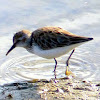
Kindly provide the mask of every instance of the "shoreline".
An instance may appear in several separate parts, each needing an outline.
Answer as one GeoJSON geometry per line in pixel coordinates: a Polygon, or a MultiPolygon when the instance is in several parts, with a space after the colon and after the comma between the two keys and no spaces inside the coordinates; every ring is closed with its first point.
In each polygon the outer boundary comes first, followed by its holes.
{"type": "Polygon", "coordinates": [[[67,78],[63,78],[61,79],[55,79],[57,80],[51,79],[50,81],[44,80],[33,80],[28,82],[14,83],[2,86],[0,86],[1,90],[0,88],[0,100],[6,100],[4,99],[9,100],[9,99],[12,100],[99,100],[100,98],[100,82],[93,82],[79,81],[73,78],[71,79],[67,78]]]}

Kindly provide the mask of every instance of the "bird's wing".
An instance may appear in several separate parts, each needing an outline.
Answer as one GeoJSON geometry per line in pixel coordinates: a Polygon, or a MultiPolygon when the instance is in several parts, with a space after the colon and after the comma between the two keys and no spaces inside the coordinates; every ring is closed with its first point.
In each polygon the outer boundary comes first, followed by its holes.
{"type": "Polygon", "coordinates": [[[56,27],[54,28],[50,27],[48,28],[42,28],[37,30],[32,33],[32,38],[34,41],[35,45],[38,45],[41,49],[46,50],[47,50],[59,47],[69,46],[69,45],[82,42],[84,39],[76,35],[73,35],[73,34],[66,31],[60,28],[56,27]]]}

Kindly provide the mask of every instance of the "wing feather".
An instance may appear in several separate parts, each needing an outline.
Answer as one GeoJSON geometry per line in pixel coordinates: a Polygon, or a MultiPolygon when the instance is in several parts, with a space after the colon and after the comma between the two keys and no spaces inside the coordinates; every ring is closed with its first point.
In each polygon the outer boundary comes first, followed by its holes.
{"type": "Polygon", "coordinates": [[[37,44],[41,49],[46,50],[53,49],[54,48],[68,46],[72,44],[78,43],[86,41],[83,37],[81,38],[80,36],[74,35],[73,34],[66,31],[58,27],[46,27],[38,29],[33,32],[31,38],[32,36],[32,39],[36,46],[37,44]]]}

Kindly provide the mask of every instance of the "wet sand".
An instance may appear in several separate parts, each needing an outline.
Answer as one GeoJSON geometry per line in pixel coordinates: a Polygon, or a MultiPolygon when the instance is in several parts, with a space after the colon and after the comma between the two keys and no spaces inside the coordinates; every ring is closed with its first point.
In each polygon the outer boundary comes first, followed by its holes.
{"type": "Polygon", "coordinates": [[[71,79],[67,78],[64,78],[60,79],[55,79],[57,80],[51,79],[50,81],[44,80],[34,80],[29,82],[25,82],[17,83],[7,84],[3,86],[0,86],[0,100],[100,100],[100,83],[98,82],[93,82],[79,81],[73,78],[71,79]]]}

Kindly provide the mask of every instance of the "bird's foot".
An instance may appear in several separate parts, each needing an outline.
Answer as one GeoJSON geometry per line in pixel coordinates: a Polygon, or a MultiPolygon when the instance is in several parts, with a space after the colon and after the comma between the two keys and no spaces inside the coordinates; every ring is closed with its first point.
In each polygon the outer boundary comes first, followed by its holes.
{"type": "Polygon", "coordinates": [[[65,75],[70,76],[70,75],[74,77],[76,76],[69,70],[68,65],[66,68],[65,75]]]}
{"type": "Polygon", "coordinates": [[[56,71],[54,71],[54,74],[56,80],[56,71]]]}

